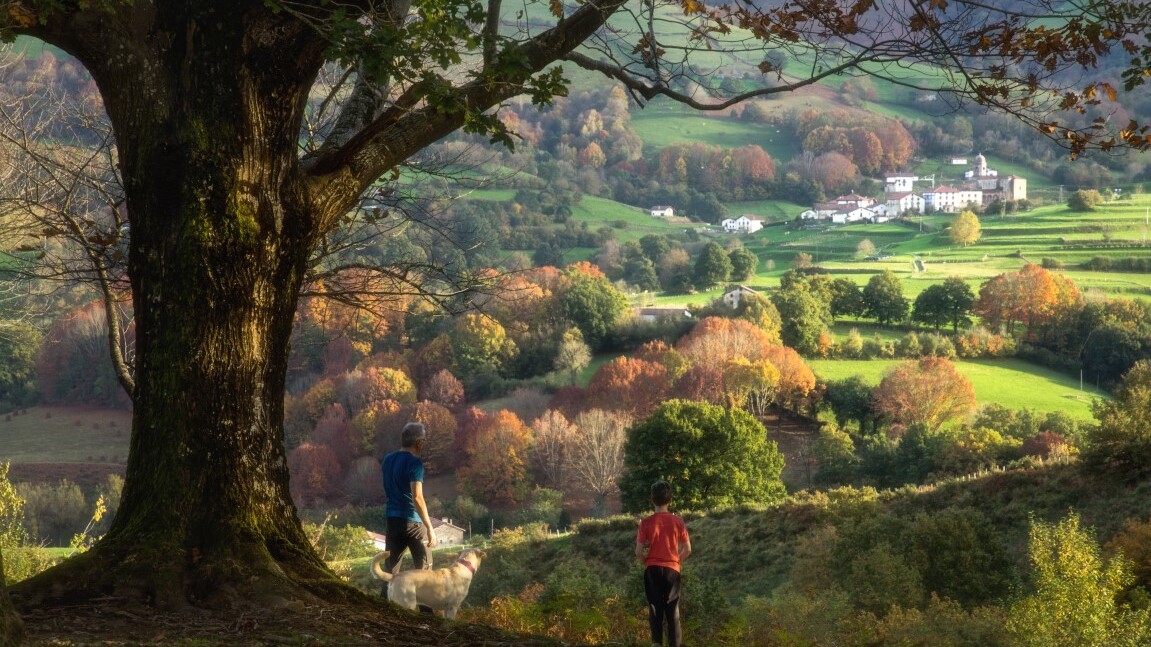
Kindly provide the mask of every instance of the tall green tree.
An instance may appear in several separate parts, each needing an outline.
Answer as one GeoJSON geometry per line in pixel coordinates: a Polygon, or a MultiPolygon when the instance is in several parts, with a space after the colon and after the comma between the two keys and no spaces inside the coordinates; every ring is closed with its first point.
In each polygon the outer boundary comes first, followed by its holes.
{"type": "Polygon", "coordinates": [[[812,355],[818,351],[820,334],[829,328],[833,320],[830,311],[828,301],[822,298],[813,290],[808,282],[800,280],[791,283],[772,296],[772,301],[779,313],[781,324],[780,334],[784,344],[793,348],[804,355],[812,355]]]}
{"type": "Polygon", "coordinates": [[[627,307],[627,298],[604,276],[592,276],[578,272],[568,272],[572,286],[563,294],[561,300],[567,317],[581,332],[586,343],[594,349],[598,349],[603,346],[611,329],[627,307]]]}
{"type": "Polygon", "coordinates": [[[745,502],[770,503],[783,499],[785,489],[780,477],[785,462],[774,442],[767,440],[765,428],[744,410],[684,400],[672,400],[663,404],[643,422],[630,428],[624,448],[625,474],[620,483],[624,509],[635,512],[649,509],[650,485],[657,480],[668,480],[674,487],[674,504],[677,509],[706,510],[745,502]]]}
{"type": "Polygon", "coordinates": [[[17,321],[6,322],[0,320],[0,412],[32,404],[36,397],[35,372],[35,360],[40,347],[41,334],[29,324],[17,321]]]}
{"type": "Polygon", "coordinates": [[[732,262],[719,244],[714,242],[709,242],[702,248],[695,265],[693,275],[694,285],[701,290],[709,290],[727,281],[732,272],[732,262]]]}
{"type": "Polygon", "coordinates": [[[1140,360],[1126,373],[1113,399],[1100,399],[1093,402],[1092,411],[1099,424],[1088,431],[1084,459],[1087,464],[1097,469],[1105,469],[1134,478],[1151,473],[1151,416],[1147,415],[1151,408],[1151,360],[1140,360]]]}
{"type": "Polygon", "coordinates": [[[743,247],[740,247],[731,251],[728,255],[731,265],[731,272],[730,279],[734,281],[744,281],[752,277],[755,273],[759,259],[755,254],[743,247]]]}
{"type": "Polygon", "coordinates": [[[875,318],[881,324],[899,323],[907,318],[910,306],[910,302],[903,296],[903,288],[900,280],[890,269],[872,276],[863,290],[864,315],[875,318]]]}
{"type": "Polygon", "coordinates": [[[969,315],[975,300],[975,296],[969,285],[962,278],[950,277],[941,284],[932,284],[917,296],[913,305],[912,320],[932,326],[938,331],[942,325],[950,324],[956,333],[960,326],[970,323],[969,315]]]}
{"type": "MultiPolygon", "coordinates": [[[[852,69],[883,76],[873,60],[948,61],[963,73],[922,82],[926,91],[945,90],[1017,113],[1079,150],[1092,143],[1141,145],[1142,131],[1120,123],[1121,132],[1082,131],[1044,122],[1044,100],[1095,96],[1054,91],[1063,68],[1093,63],[1110,42],[1143,32],[1148,23],[1141,2],[1050,3],[1042,24],[1009,21],[1019,14],[952,12],[950,2],[890,9],[881,3],[831,4],[814,21],[803,3],[765,12],[747,4],[708,16],[718,30],[741,25],[784,53],[793,42],[823,43],[803,53],[807,73],[704,105],[679,84],[664,50],[641,31],[621,26],[649,24],[654,5],[633,0],[593,0],[570,7],[554,2],[521,30],[517,7],[494,0],[423,4],[373,1],[5,0],[0,6],[3,35],[31,34],[75,56],[94,77],[115,135],[115,155],[130,232],[127,256],[137,342],[131,389],[135,411],[122,503],[109,531],[88,553],[22,585],[26,601],[52,593],[90,597],[137,590],[161,607],[219,603],[231,599],[280,600],[345,591],[312,550],[291,502],[282,427],[289,335],[310,260],[380,179],[445,135],[461,129],[510,144],[515,142],[492,109],[521,94],[542,105],[565,88],[561,61],[605,74],[646,100],[663,95],[692,106],[720,109],[753,96],[786,92],[852,69]],[[342,101],[311,102],[314,81],[329,64],[340,69],[342,101]],[[909,37],[893,40],[874,33],[893,21],[906,27],[909,37]],[[300,150],[301,131],[321,132],[320,144],[300,150]],[[607,48],[628,60],[598,57],[607,48]],[[963,28],[941,28],[962,15],[963,28]],[[1046,48],[1029,46],[1041,32],[1046,48]]],[[[419,287],[437,268],[424,266],[421,271],[379,273],[394,292],[419,287]]],[[[664,24],[685,37],[699,30],[698,3],[685,3],[679,19],[664,24]]],[[[1142,81],[1139,64],[1125,77],[1133,88],[1142,81]]]]}

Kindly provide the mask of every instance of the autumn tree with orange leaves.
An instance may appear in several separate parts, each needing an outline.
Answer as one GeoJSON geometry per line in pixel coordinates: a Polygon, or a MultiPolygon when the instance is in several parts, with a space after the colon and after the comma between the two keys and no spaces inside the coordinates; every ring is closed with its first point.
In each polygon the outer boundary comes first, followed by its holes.
{"type": "Polygon", "coordinates": [[[619,357],[601,366],[589,383],[587,389],[587,399],[589,406],[611,411],[625,412],[638,418],[644,418],[660,404],[666,396],[668,384],[667,370],[662,364],[628,357],[619,357]]]}
{"type": "Polygon", "coordinates": [[[480,420],[468,441],[466,449],[467,463],[456,472],[461,491],[479,500],[494,505],[513,505],[523,500],[528,491],[529,483],[528,471],[532,441],[531,429],[514,414],[507,411],[499,411],[480,420]]]}
{"type": "Polygon", "coordinates": [[[873,407],[877,414],[892,423],[892,431],[900,433],[912,424],[922,424],[932,431],[947,422],[972,415],[976,408],[976,397],[972,383],[956,369],[955,365],[947,359],[928,356],[916,361],[903,362],[890,371],[873,391],[872,396],[873,407]]]}
{"type": "Polygon", "coordinates": [[[720,317],[705,317],[676,344],[676,349],[693,364],[710,363],[724,364],[738,357],[753,360],[763,358],[769,347],[778,344],[778,339],[759,327],[745,320],[720,317]]]}
{"type": "Polygon", "coordinates": [[[1022,325],[1025,339],[1036,339],[1042,328],[1082,307],[1083,299],[1081,293],[1071,279],[1035,264],[1029,264],[1017,271],[1001,274],[987,281],[980,287],[979,296],[973,306],[973,311],[982,318],[984,325],[993,328],[1003,327],[1009,333],[1015,334],[1017,325],[1022,325]]]}

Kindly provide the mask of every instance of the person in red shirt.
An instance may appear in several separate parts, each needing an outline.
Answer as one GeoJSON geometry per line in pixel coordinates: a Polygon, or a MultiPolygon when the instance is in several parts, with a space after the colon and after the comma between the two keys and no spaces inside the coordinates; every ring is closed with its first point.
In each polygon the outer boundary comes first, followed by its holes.
{"type": "Polygon", "coordinates": [[[637,536],[636,555],[645,563],[644,582],[649,611],[649,620],[652,644],[662,645],[663,628],[666,623],[669,647],[680,647],[682,635],[679,608],[679,601],[682,594],[682,582],[680,576],[680,563],[691,554],[691,543],[684,521],[678,516],[667,511],[672,499],[672,487],[665,481],[657,481],[651,487],[651,500],[655,512],[641,521],[637,536]]]}

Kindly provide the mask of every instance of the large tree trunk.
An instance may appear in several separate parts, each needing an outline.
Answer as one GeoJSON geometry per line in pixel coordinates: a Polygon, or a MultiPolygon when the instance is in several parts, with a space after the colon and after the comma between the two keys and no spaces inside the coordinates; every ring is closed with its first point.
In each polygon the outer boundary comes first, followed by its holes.
{"type": "Polygon", "coordinates": [[[100,87],[114,125],[131,226],[129,265],[137,330],[136,392],[132,436],[122,500],[110,531],[91,551],[20,586],[21,597],[114,595],[146,600],[168,609],[185,605],[228,606],[249,602],[267,607],[334,587],[336,582],[309,546],[290,498],[282,428],[284,387],[289,336],[306,262],[323,220],[309,196],[297,159],[298,123],[325,44],[303,25],[260,11],[213,3],[219,19],[202,20],[160,7],[146,48],[128,40],[129,55],[87,62],[100,87]]]}
{"type": "Polygon", "coordinates": [[[0,647],[13,647],[22,643],[22,624],[19,616],[13,607],[6,591],[2,552],[0,552],[0,647]]]}

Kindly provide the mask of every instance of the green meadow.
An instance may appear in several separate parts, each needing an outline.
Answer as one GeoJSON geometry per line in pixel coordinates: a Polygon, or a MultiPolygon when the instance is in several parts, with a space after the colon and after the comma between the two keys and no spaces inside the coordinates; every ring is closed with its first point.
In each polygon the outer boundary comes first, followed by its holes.
{"type": "MultiPolygon", "coordinates": [[[[998,403],[1013,409],[1030,408],[1041,412],[1060,411],[1081,419],[1091,419],[1090,402],[1096,398],[1106,397],[1103,392],[1088,383],[1081,392],[1078,381],[1073,377],[1018,359],[959,361],[955,362],[957,370],[972,381],[979,404],[998,403]]],[[[816,359],[808,361],[814,372],[823,380],[837,380],[858,375],[871,385],[877,385],[891,368],[905,360],[843,360],[816,359]]]]}

